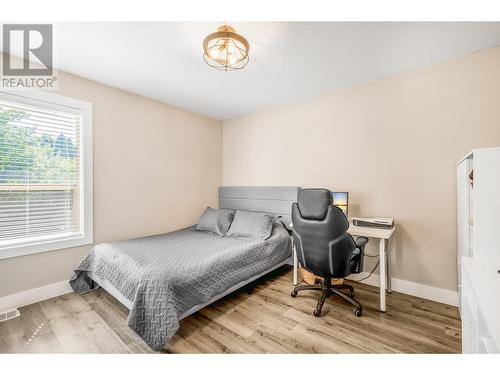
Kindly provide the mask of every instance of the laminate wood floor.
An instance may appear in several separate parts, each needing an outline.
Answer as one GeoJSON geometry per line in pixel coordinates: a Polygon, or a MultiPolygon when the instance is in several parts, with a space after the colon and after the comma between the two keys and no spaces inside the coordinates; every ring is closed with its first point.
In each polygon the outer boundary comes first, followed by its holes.
{"type": "MultiPolygon", "coordinates": [[[[309,291],[300,292],[297,298],[290,297],[292,272],[289,268],[282,268],[258,280],[250,294],[248,287],[241,289],[205,308],[181,321],[181,328],[163,351],[167,353],[444,353],[459,353],[461,349],[460,321],[457,308],[395,292],[387,297],[388,313],[378,312],[378,288],[352,282],[356,290],[356,298],[363,304],[364,314],[360,319],[352,314],[353,308],[338,297],[331,296],[325,304],[321,318],[312,316],[319,292],[309,291]]],[[[127,326],[128,310],[104,290],[100,289],[84,295],[68,294],[21,308],[21,317],[0,323],[0,353],[148,353],[153,351],[127,326]]]]}

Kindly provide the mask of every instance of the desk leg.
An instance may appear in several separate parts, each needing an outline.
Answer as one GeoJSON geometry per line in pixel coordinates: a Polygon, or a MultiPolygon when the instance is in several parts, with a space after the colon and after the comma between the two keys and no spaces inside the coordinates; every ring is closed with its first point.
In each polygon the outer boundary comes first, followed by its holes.
{"type": "Polygon", "coordinates": [[[298,258],[297,258],[295,246],[291,245],[293,246],[293,285],[297,285],[298,283],[298,258]]]}
{"type": "Polygon", "coordinates": [[[392,288],[391,283],[392,279],[391,266],[391,260],[392,248],[394,243],[394,239],[390,240],[388,240],[387,248],[386,263],[387,283],[387,293],[392,293],[392,288]]]}
{"type": "Polygon", "coordinates": [[[380,237],[379,242],[379,250],[380,280],[380,312],[386,312],[386,282],[387,278],[386,269],[386,240],[380,237]]]}

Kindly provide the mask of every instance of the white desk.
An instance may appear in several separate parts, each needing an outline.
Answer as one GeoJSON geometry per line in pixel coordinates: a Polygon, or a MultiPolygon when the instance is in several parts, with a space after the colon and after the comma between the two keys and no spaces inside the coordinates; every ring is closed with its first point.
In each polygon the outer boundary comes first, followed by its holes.
{"type": "MultiPolygon", "coordinates": [[[[389,241],[395,232],[395,227],[388,229],[382,229],[366,227],[354,226],[351,221],[348,231],[353,237],[361,236],[379,240],[379,258],[380,296],[380,311],[386,312],[386,293],[392,293],[391,284],[391,253],[394,248],[394,241],[389,241]],[[389,242],[391,246],[386,246],[389,242]]],[[[293,263],[294,268],[293,273],[293,284],[298,285],[298,261],[295,250],[295,246],[293,246],[293,263]]]]}

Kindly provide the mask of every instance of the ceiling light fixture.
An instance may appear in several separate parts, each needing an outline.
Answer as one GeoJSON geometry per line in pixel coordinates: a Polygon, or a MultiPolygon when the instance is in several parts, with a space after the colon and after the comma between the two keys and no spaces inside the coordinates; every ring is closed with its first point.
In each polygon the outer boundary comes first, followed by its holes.
{"type": "Polygon", "coordinates": [[[217,32],[208,35],[203,42],[204,53],[203,57],[206,63],[210,66],[217,69],[226,71],[242,69],[246,66],[249,60],[249,43],[244,37],[236,33],[232,27],[225,25],[219,27],[217,32]]]}

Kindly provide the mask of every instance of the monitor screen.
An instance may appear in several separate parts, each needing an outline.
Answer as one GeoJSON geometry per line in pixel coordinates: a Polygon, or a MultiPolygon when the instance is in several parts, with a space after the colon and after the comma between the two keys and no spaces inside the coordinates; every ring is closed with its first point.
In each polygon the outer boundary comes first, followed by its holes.
{"type": "Polygon", "coordinates": [[[342,209],[342,210],[347,218],[348,216],[348,197],[349,193],[347,192],[332,192],[332,199],[333,205],[334,205],[342,209]]]}

